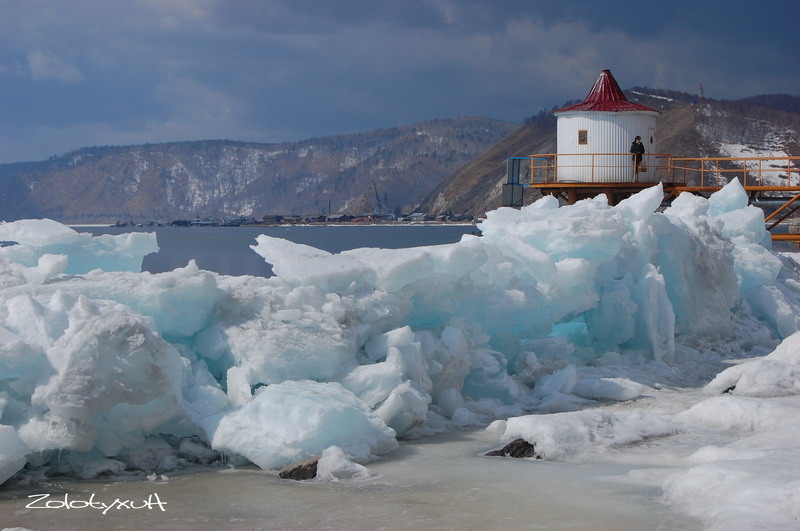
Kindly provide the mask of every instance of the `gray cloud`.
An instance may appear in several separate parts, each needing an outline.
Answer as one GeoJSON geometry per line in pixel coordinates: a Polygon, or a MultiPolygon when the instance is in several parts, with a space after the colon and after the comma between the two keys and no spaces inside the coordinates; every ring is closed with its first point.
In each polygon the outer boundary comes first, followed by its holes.
{"type": "Polygon", "coordinates": [[[32,51],[27,55],[28,65],[32,79],[37,81],[47,79],[54,79],[67,82],[73,82],[83,80],[83,75],[76,68],[54,53],[49,51],[32,51]]]}
{"type": "Polygon", "coordinates": [[[577,2],[450,0],[205,0],[57,1],[19,2],[0,0],[0,162],[39,159],[88,145],[123,144],[211,138],[263,141],[284,141],[405,124],[426,119],[474,115],[517,121],[544,108],[585,96],[601,69],[610,68],[623,87],[642,85],[694,92],[701,81],[709,97],[734,98],[764,93],[797,92],[798,74],[792,68],[799,53],[790,29],[798,8],[788,0],[773,2],[770,10],[753,11],[749,2],[672,2],[668,10],[645,13],[630,1],[577,2]]]}

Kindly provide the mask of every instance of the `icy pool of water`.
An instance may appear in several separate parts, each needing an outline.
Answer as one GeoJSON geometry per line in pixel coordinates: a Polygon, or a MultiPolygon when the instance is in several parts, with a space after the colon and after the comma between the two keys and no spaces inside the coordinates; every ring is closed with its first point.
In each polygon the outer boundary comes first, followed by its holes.
{"type": "Polygon", "coordinates": [[[297,529],[387,529],[478,529],[617,530],[702,529],[699,523],[674,514],[658,501],[661,489],[636,486],[618,480],[634,466],[614,464],[563,464],[529,460],[482,457],[494,445],[496,437],[479,429],[408,441],[386,459],[368,466],[377,476],[361,481],[326,483],[315,481],[298,482],[279,479],[276,474],[253,469],[218,469],[170,475],[168,481],[62,481],[26,492],[2,493],[0,501],[0,521],[4,527],[19,526],[34,530],[57,529],[105,530],[110,529],[297,529]],[[59,505],[67,492],[71,500],[88,501],[93,493],[95,502],[110,505],[117,499],[121,501],[109,510],[85,508],[26,508],[34,499],[28,495],[51,492],[49,500],[40,500],[37,505],[59,505]],[[149,500],[152,508],[132,509],[149,500]]]}

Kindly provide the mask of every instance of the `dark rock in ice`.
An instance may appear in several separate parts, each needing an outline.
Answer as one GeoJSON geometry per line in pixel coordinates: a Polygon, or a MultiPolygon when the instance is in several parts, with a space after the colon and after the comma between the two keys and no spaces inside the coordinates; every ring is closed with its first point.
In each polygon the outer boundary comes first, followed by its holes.
{"type": "Polygon", "coordinates": [[[315,457],[303,461],[288,465],[279,471],[279,477],[283,479],[304,480],[315,478],[317,474],[317,468],[319,457],[315,457]]]}
{"type": "Polygon", "coordinates": [[[723,390],[722,394],[730,394],[735,390],[736,386],[737,385],[733,385],[723,390]]]}
{"type": "Polygon", "coordinates": [[[501,449],[489,452],[485,456],[494,456],[520,458],[532,458],[541,459],[541,456],[535,453],[534,445],[520,438],[509,443],[501,449]]]}

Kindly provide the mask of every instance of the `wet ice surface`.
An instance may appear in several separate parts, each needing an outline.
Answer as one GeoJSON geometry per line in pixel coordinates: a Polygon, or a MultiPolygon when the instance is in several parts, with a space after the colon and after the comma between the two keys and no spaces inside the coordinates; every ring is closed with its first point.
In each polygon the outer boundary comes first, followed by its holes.
{"type": "Polygon", "coordinates": [[[480,529],[617,530],[702,529],[697,522],[673,514],[658,500],[662,489],[631,484],[624,479],[632,464],[551,463],[535,460],[483,457],[483,453],[496,446],[496,437],[479,429],[407,441],[385,459],[368,465],[375,476],[369,480],[332,482],[280,480],[275,473],[251,468],[225,468],[171,475],[168,480],[113,482],[71,480],[52,483],[52,500],[63,500],[64,491],[75,499],[87,500],[93,492],[97,501],[132,500],[139,505],[155,492],[166,505],[163,512],[156,506],[151,510],[111,509],[104,516],[99,509],[25,509],[30,494],[48,491],[39,489],[31,492],[5,493],[0,505],[3,525],[42,529],[170,529],[309,529],[480,529]]]}

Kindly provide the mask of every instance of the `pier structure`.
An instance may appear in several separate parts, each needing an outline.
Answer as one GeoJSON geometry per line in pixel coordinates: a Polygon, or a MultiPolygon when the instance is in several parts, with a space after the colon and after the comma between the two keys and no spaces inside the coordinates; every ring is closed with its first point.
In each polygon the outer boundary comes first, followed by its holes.
{"type": "Polygon", "coordinates": [[[659,111],[628,101],[610,71],[604,70],[583,102],[554,111],[557,118],[557,153],[541,154],[508,158],[506,181],[503,188],[503,206],[521,206],[524,188],[537,190],[543,195],[552,195],[569,204],[604,193],[611,205],[660,182],[664,191],[664,205],[668,204],[684,191],[707,196],[720,189],[733,179],[739,179],[751,203],[764,209],[767,227],[774,241],[800,242],[800,224],[797,232],[779,233],[774,230],[800,210],[800,157],[680,157],[657,151],[656,120],[659,111]],[[641,163],[637,165],[628,147],[637,135],[646,149],[641,163]]]}

